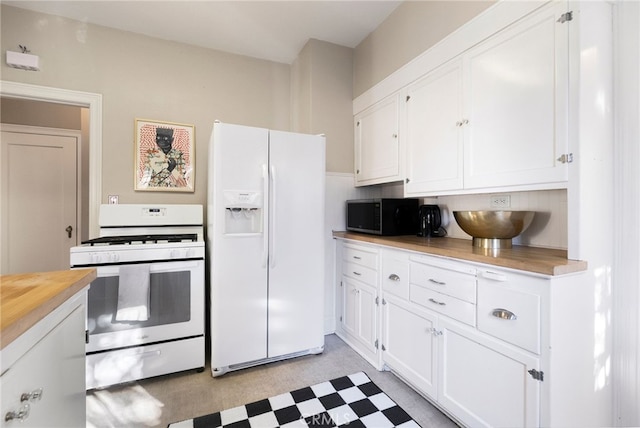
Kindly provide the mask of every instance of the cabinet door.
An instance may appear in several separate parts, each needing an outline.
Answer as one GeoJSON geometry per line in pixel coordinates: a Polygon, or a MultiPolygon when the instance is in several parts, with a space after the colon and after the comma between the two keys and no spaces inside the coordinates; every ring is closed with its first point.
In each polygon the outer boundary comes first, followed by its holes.
{"type": "Polygon", "coordinates": [[[400,374],[422,392],[436,399],[437,395],[437,343],[436,316],[424,310],[420,310],[401,300],[385,294],[382,307],[383,313],[382,359],[385,364],[400,374]]]}
{"type": "Polygon", "coordinates": [[[377,324],[378,320],[376,299],[377,295],[375,288],[369,286],[344,276],[343,281],[344,299],[343,330],[355,338],[363,345],[365,349],[374,353],[376,352],[377,329],[377,324]]]}
{"type": "Polygon", "coordinates": [[[376,184],[400,180],[400,149],[398,124],[399,118],[399,110],[398,95],[394,95],[381,101],[359,114],[355,118],[355,161],[356,185],[376,184]]]}
{"type": "Polygon", "coordinates": [[[567,166],[559,158],[568,151],[568,24],[557,22],[561,15],[567,7],[561,3],[543,9],[475,47],[465,55],[465,121],[465,151],[464,182],[465,188],[473,188],[567,182],[568,176],[567,166]]]}
{"type": "Polygon", "coordinates": [[[463,185],[462,100],[462,62],[458,59],[431,73],[415,84],[408,88],[405,113],[406,119],[407,169],[407,181],[405,185],[405,196],[414,196],[427,195],[431,192],[462,189],[463,185]]]}
{"type": "Polygon", "coordinates": [[[2,413],[0,427],[75,427],[86,426],[85,375],[85,317],[84,306],[76,309],[5,372],[0,379],[2,413]],[[18,420],[5,421],[8,412],[16,410],[27,404],[30,409],[29,414],[21,424],[18,420]],[[20,398],[22,394],[31,392],[41,389],[42,394],[39,400],[21,402],[20,398]]]}
{"type": "Polygon", "coordinates": [[[358,289],[355,282],[343,276],[342,286],[343,290],[343,306],[342,325],[344,330],[355,337],[357,335],[358,325],[357,327],[358,319],[358,289]]]}
{"type": "Polygon", "coordinates": [[[440,360],[439,403],[468,426],[481,427],[532,427],[539,426],[540,390],[540,381],[534,379],[528,372],[532,369],[539,370],[539,360],[513,347],[491,339],[457,323],[440,318],[438,327],[442,333],[440,360]]]}
{"type": "Polygon", "coordinates": [[[357,293],[359,315],[358,324],[358,339],[362,341],[371,352],[376,352],[377,330],[378,321],[376,300],[377,294],[374,288],[364,285],[359,287],[357,293]]]}

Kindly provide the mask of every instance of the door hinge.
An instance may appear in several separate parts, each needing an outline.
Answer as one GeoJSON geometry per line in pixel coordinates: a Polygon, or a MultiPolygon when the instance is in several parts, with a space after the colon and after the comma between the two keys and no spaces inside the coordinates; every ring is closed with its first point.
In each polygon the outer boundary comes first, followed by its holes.
{"type": "Polygon", "coordinates": [[[386,348],[383,343],[381,346],[382,351],[386,351],[386,348]]]}
{"type": "Polygon", "coordinates": [[[383,297],[382,302],[382,304],[385,305],[388,303],[386,301],[383,297]]]}
{"type": "Polygon", "coordinates": [[[406,100],[404,101],[408,102],[409,101],[411,97],[408,95],[406,96],[406,100]]]}
{"type": "Polygon", "coordinates": [[[343,287],[343,281],[340,281],[340,287],[343,287]]]}
{"type": "Polygon", "coordinates": [[[356,124],[356,126],[360,126],[360,121],[357,121],[356,124]]]}
{"type": "Polygon", "coordinates": [[[573,161],[573,153],[566,153],[568,154],[563,154],[556,160],[562,163],[572,163],[573,161]]]}
{"type": "Polygon", "coordinates": [[[89,330],[85,330],[85,344],[89,344],[89,330]]]}
{"type": "Polygon", "coordinates": [[[340,322],[344,321],[343,320],[343,318],[341,315],[339,318],[340,322]]]}
{"type": "Polygon", "coordinates": [[[573,13],[572,11],[568,11],[570,12],[563,13],[557,21],[558,22],[562,24],[563,23],[570,21],[572,21],[573,17],[573,13]]]}
{"type": "Polygon", "coordinates": [[[544,381],[544,373],[535,369],[532,369],[527,372],[532,376],[533,379],[543,382],[541,381],[544,381]]]}

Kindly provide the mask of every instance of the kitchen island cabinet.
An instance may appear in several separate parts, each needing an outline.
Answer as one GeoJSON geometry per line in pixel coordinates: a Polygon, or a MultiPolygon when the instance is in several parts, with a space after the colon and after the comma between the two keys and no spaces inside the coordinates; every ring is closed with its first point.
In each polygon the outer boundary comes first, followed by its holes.
{"type": "Polygon", "coordinates": [[[2,301],[1,329],[2,335],[0,391],[2,400],[0,426],[5,427],[78,427],[86,425],[85,370],[85,304],[88,285],[97,276],[94,269],[1,276],[0,290],[2,301]]]}

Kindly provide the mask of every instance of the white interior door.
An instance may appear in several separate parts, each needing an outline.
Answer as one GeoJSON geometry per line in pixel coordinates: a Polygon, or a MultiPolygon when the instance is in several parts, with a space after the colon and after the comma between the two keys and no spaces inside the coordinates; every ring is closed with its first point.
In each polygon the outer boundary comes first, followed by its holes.
{"type": "Polygon", "coordinates": [[[13,127],[3,126],[1,136],[1,162],[2,177],[1,196],[2,206],[1,223],[2,261],[0,270],[2,274],[59,270],[69,269],[69,249],[77,244],[77,153],[80,137],[79,133],[71,132],[61,136],[61,131],[35,130],[31,129],[27,132],[19,132],[13,127]]]}

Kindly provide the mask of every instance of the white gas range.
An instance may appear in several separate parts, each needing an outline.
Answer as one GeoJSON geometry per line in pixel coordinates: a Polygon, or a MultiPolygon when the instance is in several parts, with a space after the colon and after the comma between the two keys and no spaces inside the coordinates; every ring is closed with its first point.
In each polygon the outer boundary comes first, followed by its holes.
{"type": "Polygon", "coordinates": [[[100,237],[84,242],[70,251],[71,268],[95,267],[98,275],[89,288],[87,308],[87,389],[106,386],[186,370],[204,368],[204,315],[205,287],[204,270],[205,248],[203,233],[203,214],[201,205],[121,205],[101,205],[99,221],[100,237]]]}

